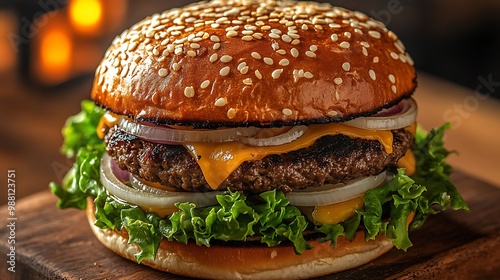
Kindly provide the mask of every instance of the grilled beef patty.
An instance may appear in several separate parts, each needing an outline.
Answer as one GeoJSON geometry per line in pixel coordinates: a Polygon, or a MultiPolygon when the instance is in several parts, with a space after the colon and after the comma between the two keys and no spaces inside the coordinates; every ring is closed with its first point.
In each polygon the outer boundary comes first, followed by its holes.
{"type": "MultiPolygon", "coordinates": [[[[278,155],[269,155],[260,160],[243,162],[217,189],[225,191],[228,187],[232,190],[258,192],[274,189],[290,192],[294,189],[300,189],[344,182],[366,176],[376,175],[390,167],[395,166],[397,162],[411,146],[413,139],[412,135],[403,129],[393,131],[394,140],[392,153],[388,155],[378,141],[355,138],[352,139],[345,135],[325,136],[319,139],[309,147],[278,155]]],[[[199,166],[191,154],[181,145],[169,145],[148,142],[113,127],[105,138],[107,151],[120,167],[146,180],[188,191],[203,191],[212,190],[207,183],[199,166]]]]}

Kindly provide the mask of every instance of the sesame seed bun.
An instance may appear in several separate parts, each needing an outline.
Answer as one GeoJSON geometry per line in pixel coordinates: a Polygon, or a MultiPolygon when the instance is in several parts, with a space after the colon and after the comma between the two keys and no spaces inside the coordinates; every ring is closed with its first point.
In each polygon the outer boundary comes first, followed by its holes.
{"type": "Polygon", "coordinates": [[[137,120],[159,123],[211,128],[223,126],[276,126],[341,121],[375,113],[382,108],[390,106],[411,95],[416,87],[416,75],[412,60],[397,36],[382,24],[360,13],[317,2],[269,1],[222,1],[202,2],[148,17],[116,37],[97,70],[91,97],[98,103],[116,114],[129,116],[137,120]]]}
{"type": "MultiPolygon", "coordinates": [[[[210,279],[304,279],[326,275],[360,266],[373,260],[390,250],[393,246],[392,241],[383,235],[379,235],[373,240],[365,241],[363,231],[359,231],[353,240],[349,241],[341,236],[337,241],[337,246],[333,248],[329,242],[320,243],[316,241],[309,241],[314,248],[306,251],[300,255],[294,253],[292,246],[281,245],[276,247],[256,246],[237,247],[214,245],[209,247],[199,246],[191,242],[187,244],[162,239],[155,260],[147,259],[140,264],[149,266],[155,269],[183,276],[210,279]]],[[[137,245],[128,243],[128,233],[124,229],[120,231],[108,229],[102,229],[95,226],[94,205],[92,200],[88,200],[86,213],[93,233],[104,246],[121,256],[135,262],[134,254],[140,251],[137,245]]]]}

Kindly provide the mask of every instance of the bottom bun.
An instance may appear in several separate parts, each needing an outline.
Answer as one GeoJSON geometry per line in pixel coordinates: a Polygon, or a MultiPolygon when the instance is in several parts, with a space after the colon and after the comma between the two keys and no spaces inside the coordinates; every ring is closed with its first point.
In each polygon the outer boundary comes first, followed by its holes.
{"type": "MultiPolygon", "coordinates": [[[[140,263],[162,271],[184,276],[208,279],[303,279],[321,276],[357,267],[372,261],[392,249],[392,240],[379,234],[374,240],[364,241],[364,231],[359,231],[352,242],[341,236],[338,239],[336,247],[332,247],[329,242],[309,241],[313,248],[304,252],[300,255],[295,254],[292,246],[279,246],[275,247],[259,246],[242,247],[213,245],[209,247],[199,246],[191,242],[187,244],[162,239],[155,260],[147,259],[140,263]]],[[[93,202],[89,198],[86,211],[89,223],[94,234],[103,245],[121,256],[135,262],[134,254],[138,253],[141,249],[134,243],[128,245],[128,234],[125,230],[119,231],[107,229],[102,229],[94,225],[95,219],[93,202]]]]}

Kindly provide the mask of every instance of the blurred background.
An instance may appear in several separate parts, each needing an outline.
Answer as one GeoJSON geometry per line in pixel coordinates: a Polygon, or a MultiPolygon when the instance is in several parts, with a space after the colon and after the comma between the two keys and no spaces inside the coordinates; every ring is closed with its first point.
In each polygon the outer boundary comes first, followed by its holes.
{"type": "MultiPolygon", "coordinates": [[[[59,148],[63,141],[60,132],[67,116],[77,113],[81,99],[88,98],[93,80],[93,72],[113,38],[124,29],[147,16],[170,8],[182,6],[196,1],[110,0],[0,0],[0,171],[6,176],[8,169],[16,169],[18,199],[29,194],[46,189],[49,181],[60,181],[73,162],[59,155],[59,148]]],[[[449,0],[433,1],[391,0],[357,1],[341,0],[337,1],[321,1],[361,11],[383,22],[401,38],[415,61],[416,68],[427,83],[422,84],[423,89],[434,93],[443,106],[450,109],[450,120],[443,117],[442,107],[421,108],[421,115],[436,115],[435,119],[428,119],[427,123],[431,124],[454,120],[460,126],[462,132],[469,126],[476,129],[466,146],[471,148],[470,155],[478,162],[467,162],[468,158],[465,152],[465,161],[456,161],[460,169],[496,184],[500,184],[498,172],[498,164],[484,162],[483,154],[477,155],[478,141],[486,136],[483,132],[500,131],[498,120],[478,115],[483,111],[499,112],[500,93],[500,0],[449,0]],[[475,109],[463,112],[456,110],[456,106],[475,109]],[[473,92],[481,87],[482,96],[473,92]],[[483,123],[475,123],[475,116],[483,123]]],[[[491,157],[491,148],[484,147],[478,152],[491,157]]],[[[494,140],[493,155],[500,150],[497,144],[498,140],[494,140]]],[[[6,197],[2,192],[0,204],[6,203],[6,197]]],[[[426,96],[429,103],[435,103],[433,97],[426,96]]]]}

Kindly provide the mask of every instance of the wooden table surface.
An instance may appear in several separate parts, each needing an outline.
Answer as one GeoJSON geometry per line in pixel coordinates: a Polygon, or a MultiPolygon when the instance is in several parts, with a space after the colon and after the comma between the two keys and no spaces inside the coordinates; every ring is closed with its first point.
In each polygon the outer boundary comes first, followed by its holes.
{"type": "MultiPolygon", "coordinates": [[[[413,231],[410,236],[414,245],[406,252],[394,249],[380,258],[364,266],[334,275],[326,276],[319,279],[494,279],[500,267],[500,189],[461,173],[455,173],[452,178],[468,203],[472,211],[468,213],[461,211],[449,211],[429,218],[426,224],[420,229],[413,231]]],[[[15,235],[16,243],[16,273],[7,272],[6,261],[0,261],[0,279],[148,279],[184,279],[182,277],[156,271],[121,258],[102,246],[93,236],[88,225],[84,212],[72,209],[60,210],[55,207],[56,199],[47,190],[19,201],[16,207],[17,218],[15,235]]],[[[6,241],[10,230],[2,225],[0,233],[2,256],[7,254],[6,241]]],[[[0,209],[0,220],[5,222],[7,218],[7,210],[5,206],[0,209]]]]}

